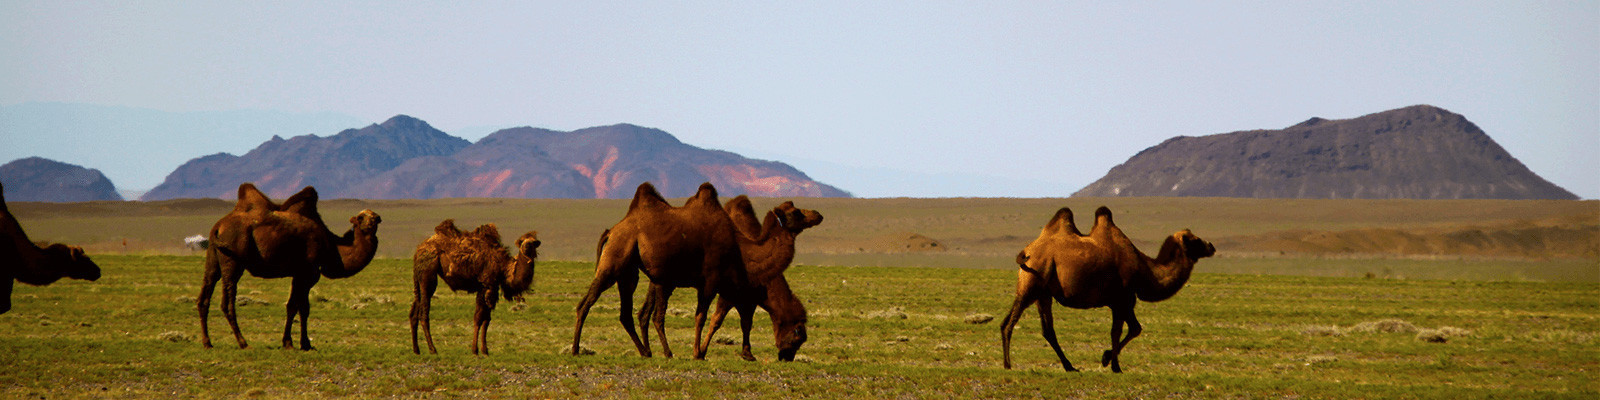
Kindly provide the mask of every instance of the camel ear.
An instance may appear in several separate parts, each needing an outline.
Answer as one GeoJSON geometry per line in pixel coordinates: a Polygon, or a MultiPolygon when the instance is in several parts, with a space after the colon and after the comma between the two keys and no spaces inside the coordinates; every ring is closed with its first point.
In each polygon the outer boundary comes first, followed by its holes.
{"type": "Polygon", "coordinates": [[[84,252],[82,248],[77,246],[70,246],[70,253],[73,260],[75,261],[84,257],[84,252]]]}

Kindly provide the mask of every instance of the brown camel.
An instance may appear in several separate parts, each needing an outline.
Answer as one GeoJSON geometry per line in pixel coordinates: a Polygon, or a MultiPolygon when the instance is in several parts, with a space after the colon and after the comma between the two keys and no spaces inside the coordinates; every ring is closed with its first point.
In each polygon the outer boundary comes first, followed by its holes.
{"type": "MultiPolygon", "coordinates": [[[[695,358],[702,359],[710,341],[702,341],[706,314],[717,293],[733,293],[749,290],[750,282],[746,266],[783,259],[784,249],[792,258],[793,246],[792,236],[786,244],[780,234],[763,241],[754,241],[738,233],[718,202],[715,188],[706,182],[682,207],[672,207],[648,182],[639,186],[627,215],[607,232],[601,241],[595,279],[577,308],[572,350],[575,355],[579,348],[583,323],[589,310],[602,292],[613,285],[618,286],[621,303],[619,319],[641,355],[650,356],[650,349],[640,339],[631,320],[632,296],[638,279],[636,270],[643,270],[653,283],[668,287],[692,287],[697,290],[695,358]]],[[[806,209],[795,226],[813,226],[821,221],[821,215],[806,209]]],[[[780,331],[779,336],[792,336],[796,332],[803,336],[805,322],[801,319],[781,322],[795,327],[787,334],[780,331]]],[[[802,340],[780,340],[780,343],[803,342],[802,340]]]]}
{"type": "MultiPolygon", "coordinates": [[[[774,235],[789,234],[787,252],[762,262],[746,263],[750,284],[734,293],[724,293],[719,299],[708,336],[713,336],[720,326],[729,309],[738,308],[740,312],[743,343],[741,358],[753,362],[749,339],[754,308],[759,307],[775,316],[773,320],[780,360],[792,360],[795,352],[805,340],[804,325],[806,314],[803,304],[793,294],[782,272],[788,268],[793,256],[792,237],[822,221],[819,213],[811,224],[804,210],[796,208],[789,201],[769,212],[765,231],[762,223],[757,220],[748,196],[740,195],[726,203],[724,207],[732,223],[746,241],[761,242],[774,235]],[[782,221],[795,222],[787,227],[780,225],[782,221]]],[[[643,340],[648,346],[648,332],[652,317],[666,357],[672,356],[664,331],[664,313],[673,288],[652,283],[647,292],[645,305],[641,307],[639,318],[643,340]]]]}
{"type": "Polygon", "coordinates": [[[222,310],[241,349],[248,346],[238,327],[235,306],[238,282],[244,272],[264,279],[292,277],[292,289],[286,306],[287,315],[282,342],[285,349],[293,348],[291,330],[297,312],[301,322],[301,350],[313,350],[306,327],[310,306],[308,291],[322,277],[337,279],[352,276],[364,269],[372,259],[378,244],[376,233],[381,218],[371,210],[363,210],[350,219],[352,229],[340,237],[328,230],[316,208],[317,196],[315,189],[309,186],[279,205],[275,204],[250,183],[240,185],[236,208],[217,222],[210,232],[201,291],[197,299],[204,348],[213,347],[209,338],[208,315],[212,292],[218,280],[223,280],[222,310]]]}
{"type": "Polygon", "coordinates": [[[431,300],[441,279],[454,291],[465,291],[477,294],[476,307],[473,317],[475,327],[471,347],[473,354],[488,355],[487,332],[493,310],[501,293],[508,300],[521,300],[523,293],[530,288],[534,275],[534,264],[540,242],[535,231],[526,232],[515,243],[520,252],[514,259],[502,244],[500,235],[494,223],[483,225],[471,232],[463,232],[456,227],[453,220],[447,219],[435,228],[435,233],[418,245],[414,255],[414,299],[410,317],[414,353],[420,354],[417,338],[417,330],[419,321],[431,354],[437,354],[432,338],[430,323],[431,300]]]}
{"type": "Polygon", "coordinates": [[[11,309],[11,295],[15,281],[37,286],[48,285],[64,277],[94,281],[102,275],[99,268],[79,247],[62,244],[49,244],[42,248],[30,240],[6,205],[3,193],[3,185],[0,185],[0,315],[11,309]]]}
{"type": "Polygon", "coordinates": [[[1104,206],[1096,210],[1096,222],[1088,236],[1081,234],[1076,227],[1070,209],[1062,208],[1042,230],[1039,236],[1016,256],[1019,267],[1015,300],[1001,326],[1004,367],[1011,369],[1010,346],[1011,334],[1023,311],[1034,302],[1038,304],[1043,336],[1052,347],[1066,371],[1076,371],[1059,346],[1053,327],[1051,299],[1064,306],[1081,309],[1110,307],[1112,311],[1111,347],[1102,354],[1101,364],[1120,374],[1119,354],[1125,345],[1141,333],[1142,328],[1134,314],[1134,308],[1138,300],[1153,302],[1165,300],[1180,290],[1189,278],[1196,261],[1214,254],[1214,247],[1185,229],[1167,237],[1155,259],[1141,253],[1113,222],[1111,211],[1104,206]],[[1121,335],[1124,322],[1128,327],[1127,336],[1121,335]]]}

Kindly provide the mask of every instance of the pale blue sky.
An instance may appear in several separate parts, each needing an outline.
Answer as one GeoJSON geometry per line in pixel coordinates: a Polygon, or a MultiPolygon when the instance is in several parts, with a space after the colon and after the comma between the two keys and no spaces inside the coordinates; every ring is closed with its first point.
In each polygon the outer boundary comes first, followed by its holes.
{"type": "MultiPolygon", "coordinates": [[[[1314,116],[1341,119],[1417,104],[1431,104],[1465,115],[1536,172],[1587,199],[1600,194],[1600,1],[1394,2],[1155,2],[1138,5],[1107,5],[1103,2],[757,2],[681,3],[521,2],[456,4],[452,2],[255,2],[249,3],[0,1],[0,104],[67,102],[184,112],[244,109],[343,114],[374,123],[400,113],[424,119],[441,129],[474,141],[494,128],[525,125],[566,130],[625,122],[667,130],[687,143],[789,162],[822,180],[864,196],[1067,196],[1134,154],[1171,136],[1282,128],[1314,116]]],[[[192,157],[227,150],[173,143],[171,151],[192,157]]],[[[120,168],[115,160],[65,160],[105,170],[120,168]]],[[[153,186],[149,178],[128,179],[118,186],[153,186]]],[[[158,181],[172,166],[149,166],[158,181]]],[[[261,138],[240,138],[240,148],[253,147],[261,138]]]]}

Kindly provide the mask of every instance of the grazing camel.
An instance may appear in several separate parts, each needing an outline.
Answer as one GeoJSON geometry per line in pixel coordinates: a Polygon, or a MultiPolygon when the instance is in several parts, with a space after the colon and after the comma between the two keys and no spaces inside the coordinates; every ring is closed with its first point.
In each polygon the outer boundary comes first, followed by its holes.
{"type": "MultiPolygon", "coordinates": [[[[795,353],[805,340],[803,325],[806,320],[806,313],[803,305],[790,289],[782,272],[788,268],[793,256],[791,244],[786,254],[777,256],[767,262],[747,264],[750,285],[734,293],[723,293],[718,300],[717,309],[713,315],[709,337],[714,336],[729,310],[735,308],[740,311],[743,342],[741,357],[749,362],[755,360],[750,348],[749,335],[752,328],[754,307],[759,307],[772,314],[780,360],[792,360],[795,353]]],[[[781,226],[781,221],[807,221],[804,211],[793,207],[792,202],[787,202],[769,212],[766,231],[756,217],[748,196],[740,195],[726,203],[724,208],[734,226],[746,240],[761,241],[782,231],[794,237],[805,229],[817,224],[804,225],[796,223],[789,227],[781,226]],[[777,215],[788,215],[784,219],[777,215]]],[[[673,288],[652,283],[649,287],[644,305],[639,312],[642,340],[648,345],[649,322],[653,318],[665,356],[672,357],[664,330],[664,313],[673,288]]],[[[820,215],[815,222],[820,223],[820,215]]]]}
{"type": "Polygon", "coordinates": [[[211,348],[208,325],[209,307],[212,293],[218,280],[223,280],[222,310],[241,349],[249,347],[238,326],[235,305],[238,282],[244,272],[264,279],[292,277],[292,289],[286,306],[287,315],[282,342],[284,349],[294,348],[290,333],[297,313],[301,322],[301,350],[313,350],[306,327],[310,309],[309,290],[322,277],[337,279],[352,276],[362,271],[373,258],[378,244],[376,233],[381,217],[371,210],[363,210],[350,219],[352,229],[340,237],[328,230],[316,208],[317,192],[309,185],[280,205],[272,202],[251,183],[240,185],[235,209],[220,219],[210,231],[201,291],[196,301],[202,328],[202,346],[211,348]]]}
{"type": "MultiPolygon", "coordinates": [[[[738,233],[718,202],[715,188],[707,183],[681,207],[670,206],[649,183],[640,184],[627,215],[607,232],[601,240],[596,276],[576,310],[573,352],[580,348],[582,326],[589,310],[602,292],[614,285],[618,286],[621,303],[619,319],[641,355],[650,357],[650,349],[639,337],[631,320],[632,296],[637,284],[637,270],[643,270],[652,283],[667,287],[692,287],[697,290],[695,359],[703,359],[710,340],[702,340],[706,313],[717,293],[732,293],[750,290],[748,265],[788,261],[793,252],[792,235],[775,235],[759,242],[738,233]]],[[[799,316],[789,315],[780,323],[793,328],[778,332],[780,343],[790,343],[795,348],[804,341],[804,318],[802,309],[799,316]]],[[[802,229],[821,223],[822,216],[814,211],[795,209],[798,220],[789,223],[802,229]]]]}
{"type": "Polygon", "coordinates": [[[437,354],[432,338],[430,322],[431,300],[441,279],[454,291],[465,291],[477,294],[471,350],[475,354],[488,355],[487,332],[493,310],[501,293],[508,300],[521,300],[523,293],[530,288],[534,275],[534,264],[540,242],[535,231],[527,232],[515,241],[520,254],[513,258],[502,244],[500,234],[494,224],[485,224],[470,232],[463,232],[456,227],[453,220],[447,219],[437,226],[434,234],[419,244],[414,254],[414,298],[410,318],[414,354],[420,354],[417,338],[417,330],[419,321],[431,354],[437,354]]]}
{"type": "Polygon", "coordinates": [[[1054,331],[1051,310],[1052,299],[1064,306],[1081,309],[1110,307],[1112,311],[1111,347],[1102,354],[1101,364],[1120,374],[1119,354],[1125,345],[1143,331],[1133,311],[1137,301],[1160,302],[1176,294],[1188,280],[1197,260],[1213,255],[1215,250],[1212,244],[1199,238],[1186,229],[1167,237],[1155,259],[1141,253],[1113,222],[1111,211],[1104,206],[1096,210],[1096,221],[1089,235],[1084,235],[1076,229],[1070,209],[1062,208],[1042,230],[1039,237],[1017,255],[1019,270],[1015,301],[1001,325],[1004,368],[1011,369],[1010,346],[1011,334],[1023,311],[1034,303],[1038,303],[1042,334],[1054,350],[1066,371],[1077,371],[1061,351],[1054,331]],[[1121,336],[1123,323],[1128,326],[1127,336],[1121,336]]]}
{"type": "Polygon", "coordinates": [[[37,286],[48,285],[64,277],[94,281],[102,275],[99,268],[79,247],[62,244],[49,244],[42,248],[30,240],[6,205],[3,193],[3,186],[0,186],[0,315],[11,309],[11,295],[15,281],[37,286]]]}

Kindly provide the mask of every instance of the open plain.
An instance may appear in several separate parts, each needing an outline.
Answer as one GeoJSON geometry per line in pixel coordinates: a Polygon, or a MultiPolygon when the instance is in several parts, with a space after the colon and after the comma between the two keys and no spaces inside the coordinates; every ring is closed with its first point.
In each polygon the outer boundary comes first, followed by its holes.
{"type": "MultiPolygon", "coordinates": [[[[1263,200],[1192,198],[1063,199],[797,199],[797,205],[824,213],[825,223],[802,234],[788,278],[810,312],[810,336],[796,363],[776,363],[769,321],[759,312],[752,337],[758,362],[737,359],[737,325],[724,326],[706,361],[638,357],[616,320],[615,289],[600,299],[588,322],[583,343],[597,354],[574,357],[557,353],[570,342],[574,305],[592,276],[595,240],[626,211],[626,200],[459,199],[374,201],[328,199],[320,208],[330,227],[342,233],[348,217],[367,207],[381,214],[379,258],[364,272],[348,279],[325,280],[314,289],[310,330],[318,351],[277,349],[289,281],[245,277],[240,284],[240,323],[252,348],[236,349],[224,326],[213,332],[218,348],[201,349],[194,300],[200,284],[200,253],[183,248],[182,237],[203,233],[233,205],[221,200],[10,204],[32,239],[82,244],[104,270],[98,282],[63,281],[47,287],[17,286],[13,310],[0,318],[0,398],[185,397],[579,397],[1140,398],[1417,398],[1596,397],[1600,356],[1600,201],[1263,200]],[[1115,209],[1119,226],[1148,253],[1164,235],[1186,228],[1217,245],[1219,256],[1200,262],[1188,286],[1171,300],[1138,306],[1145,332],[1121,354],[1125,374],[1113,374],[1095,362],[1108,344],[1109,311],[1055,308],[1056,330],[1067,355],[1084,373],[1063,373],[1039,333],[1038,313],[1030,308],[1014,335],[1015,371],[1001,369],[997,321],[1011,301],[1017,273],[1013,258],[1060,206],[1072,206],[1086,230],[1097,205],[1115,209]],[[432,306],[438,356],[411,355],[407,319],[411,294],[410,252],[445,217],[465,227],[493,221],[505,232],[539,231],[543,241],[534,284],[524,303],[502,303],[488,338],[497,352],[478,358],[468,352],[472,295],[441,291],[432,306]]],[[[692,342],[691,302],[679,295],[668,310],[668,336],[681,358],[692,342]]],[[[758,211],[773,207],[778,199],[756,199],[758,211]]]]}

